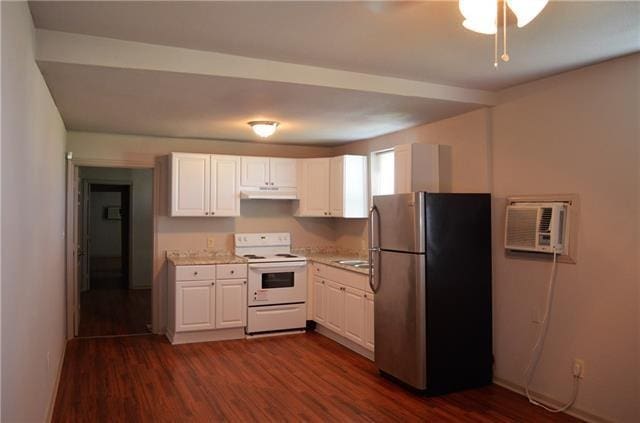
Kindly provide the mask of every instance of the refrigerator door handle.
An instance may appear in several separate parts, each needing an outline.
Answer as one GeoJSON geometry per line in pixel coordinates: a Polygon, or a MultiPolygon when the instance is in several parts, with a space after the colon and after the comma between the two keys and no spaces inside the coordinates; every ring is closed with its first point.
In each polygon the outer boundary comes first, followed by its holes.
{"type": "Polygon", "coordinates": [[[374,225],[378,241],[380,237],[380,231],[379,212],[376,206],[374,204],[369,211],[369,226],[368,249],[368,257],[370,265],[369,276],[369,285],[372,291],[376,294],[378,287],[375,281],[375,277],[378,272],[376,270],[376,262],[379,266],[380,252],[380,246],[373,246],[374,230],[374,225]],[[374,224],[374,214],[379,215],[375,226],[374,224]],[[378,256],[374,259],[374,253],[378,256]]]}

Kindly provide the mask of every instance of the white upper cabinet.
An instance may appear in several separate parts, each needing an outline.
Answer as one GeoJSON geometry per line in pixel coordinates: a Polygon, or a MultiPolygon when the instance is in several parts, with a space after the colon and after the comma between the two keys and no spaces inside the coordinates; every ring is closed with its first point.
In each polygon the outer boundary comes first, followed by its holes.
{"type": "Polygon", "coordinates": [[[299,161],[300,186],[298,191],[299,199],[299,207],[297,214],[301,216],[329,216],[330,210],[330,170],[331,158],[315,158],[313,159],[303,159],[299,161]]]}
{"type": "Polygon", "coordinates": [[[297,178],[296,159],[286,158],[252,157],[241,157],[241,186],[249,188],[284,188],[288,191],[297,187],[297,178]]]}
{"type": "Polygon", "coordinates": [[[440,192],[439,165],[439,146],[434,144],[426,144],[417,143],[394,146],[394,177],[395,193],[406,193],[419,191],[436,192],[440,192]]]}
{"type": "Polygon", "coordinates": [[[297,215],[302,216],[341,217],[350,218],[366,218],[368,206],[367,185],[367,156],[346,155],[332,158],[308,159],[300,160],[299,181],[299,202],[297,215]]]}
{"type": "Polygon", "coordinates": [[[204,154],[178,153],[173,153],[170,157],[170,173],[171,181],[170,216],[204,216],[209,212],[210,190],[210,155],[204,154]]]}
{"type": "Polygon", "coordinates": [[[297,188],[297,159],[281,158],[270,158],[269,172],[270,174],[270,185],[278,187],[289,188],[297,188]]]}
{"type": "Polygon", "coordinates": [[[240,195],[239,190],[240,168],[240,159],[236,156],[229,156],[213,155],[211,161],[211,190],[210,211],[212,216],[240,216],[240,195]]]}
{"type": "Polygon", "coordinates": [[[367,179],[367,160],[366,156],[345,155],[337,157],[331,159],[330,192],[330,215],[334,217],[357,218],[366,218],[368,210],[367,179]]]}
{"type": "Polygon", "coordinates": [[[241,157],[241,185],[243,186],[256,187],[269,186],[270,184],[269,176],[270,166],[268,157],[241,157]]]}
{"type": "Polygon", "coordinates": [[[237,157],[186,153],[171,153],[170,158],[170,175],[171,179],[170,208],[169,212],[170,216],[240,216],[239,175],[239,161],[237,157]]]}

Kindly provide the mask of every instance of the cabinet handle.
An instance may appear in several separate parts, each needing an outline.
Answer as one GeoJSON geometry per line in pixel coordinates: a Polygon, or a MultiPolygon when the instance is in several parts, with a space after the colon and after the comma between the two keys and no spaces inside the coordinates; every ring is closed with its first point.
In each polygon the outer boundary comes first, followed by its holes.
{"type": "Polygon", "coordinates": [[[325,284],[325,281],[321,281],[322,284],[325,284]]]}
{"type": "Polygon", "coordinates": [[[247,282],[248,281],[243,281],[243,285],[244,283],[246,286],[247,282]]]}
{"type": "Polygon", "coordinates": [[[213,281],[211,284],[212,286],[216,284],[214,283],[213,281]]]}
{"type": "Polygon", "coordinates": [[[208,215],[210,213],[206,212],[205,211],[205,215],[208,215]]]}
{"type": "Polygon", "coordinates": [[[196,271],[194,271],[194,275],[198,275],[198,272],[196,271]]]}
{"type": "Polygon", "coordinates": [[[231,270],[230,273],[233,274],[236,272],[233,270],[231,270]]]}
{"type": "Polygon", "coordinates": [[[265,185],[269,185],[269,182],[265,182],[265,185]]]}
{"type": "Polygon", "coordinates": [[[215,213],[216,212],[211,212],[211,215],[214,215],[215,213]]]}
{"type": "Polygon", "coordinates": [[[270,185],[274,185],[274,183],[272,182],[270,182],[270,185]]]}

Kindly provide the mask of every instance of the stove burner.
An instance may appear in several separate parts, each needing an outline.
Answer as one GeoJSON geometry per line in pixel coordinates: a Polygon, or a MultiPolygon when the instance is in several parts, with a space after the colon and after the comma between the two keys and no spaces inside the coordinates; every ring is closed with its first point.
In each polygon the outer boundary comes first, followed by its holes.
{"type": "Polygon", "coordinates": [[[279,254],[275,254],[275,256],[279,257],[292,258],[296,258],[297,256],[292,254],[286,253],[281,253],[279,254]]]}
{"type": "Polygon", "coordinates": [[[252,254],[247,254],[242,257],[245,257],[249,259],[265,259],[265,257],[264,256],[260,256],[252,254]]]}

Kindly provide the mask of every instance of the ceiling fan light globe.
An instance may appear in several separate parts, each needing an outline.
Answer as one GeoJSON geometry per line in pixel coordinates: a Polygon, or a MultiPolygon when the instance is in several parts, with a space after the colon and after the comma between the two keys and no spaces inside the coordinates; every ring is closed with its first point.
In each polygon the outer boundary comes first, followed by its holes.
{"type": "Polygon", "coordinates": [[[495,34],[497,29],[497,0],[459,0],[459,10],[464,17],[463,26],[472,31],[484,34],[495,34]]]}
{"type": "Polygon", "coordinates": [[[540,14],[547,4],[549,0],[507,0],[507,4],[516,16],[517,20],[517,26],[520,28],[525,26],[533,20],[536,16],[540,14]]]}

